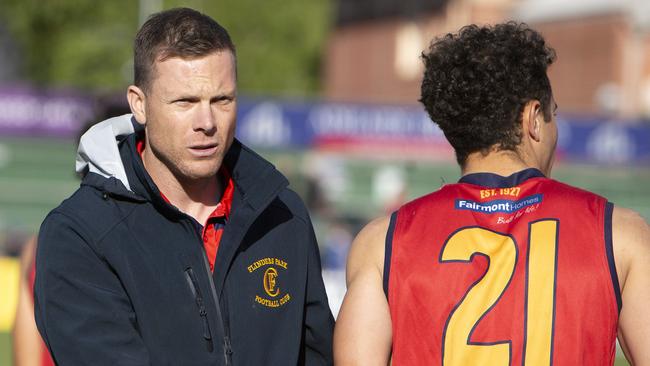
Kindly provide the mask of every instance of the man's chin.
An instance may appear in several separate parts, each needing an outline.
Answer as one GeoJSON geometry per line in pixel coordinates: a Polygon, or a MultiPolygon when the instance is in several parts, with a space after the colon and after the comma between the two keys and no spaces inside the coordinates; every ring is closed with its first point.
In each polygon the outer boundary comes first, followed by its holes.
{"type": "Polygon", "coordinates": [[[179,170],[179,174],[181,179],[189,181],[198,181],[208,179],[215,177],[219,170],[221,165],[221,161],[217,162],[212,162],[202,161],[200,162],[194,162],[185,166],[179,170]]]}

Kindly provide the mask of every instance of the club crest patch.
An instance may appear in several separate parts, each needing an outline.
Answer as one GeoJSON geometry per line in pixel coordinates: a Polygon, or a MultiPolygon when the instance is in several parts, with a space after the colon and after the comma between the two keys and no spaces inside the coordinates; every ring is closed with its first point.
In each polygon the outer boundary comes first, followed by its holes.
{"type": "Polygon", "coordinates": [[[277,308],[282,306],[291,300],[290,294],[283,290],[282,283],[283,275],[288,267],[287,261],[277,258],[268,257],[257,260],[247,267],[249,273],[253,273],[259,271],[263,273],[262,277],[260,293],[255,295],[255,302],[270,308],[277,308]]]}

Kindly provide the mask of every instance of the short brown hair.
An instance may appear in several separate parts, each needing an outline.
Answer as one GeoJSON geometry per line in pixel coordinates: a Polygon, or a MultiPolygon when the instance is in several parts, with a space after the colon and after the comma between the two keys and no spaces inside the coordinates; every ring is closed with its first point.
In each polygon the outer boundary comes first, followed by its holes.
{"type": "Polygon", "coordinates": [[[137,33],[134,44],[134,84],[145,91],[150,87],[155,61],[176,57],[190,58],[204,56],[217,51],[230,50],[235,56],[235,48],[227,31],[212,18],[195,10],[187,8],[175,8],[151,15],[137,33]]]}

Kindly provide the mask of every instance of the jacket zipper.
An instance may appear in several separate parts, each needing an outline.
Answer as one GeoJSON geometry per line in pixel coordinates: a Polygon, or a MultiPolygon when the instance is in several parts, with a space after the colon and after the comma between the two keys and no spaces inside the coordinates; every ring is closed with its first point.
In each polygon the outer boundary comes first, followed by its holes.
{"type": "MultiPolygon", "coordinates": [[[[219,298],[216,292],[216,289],[205,251],[201,249],[204,264],[204,269],[209,281],[211,293],[216,307],[218,322],[221,327],[223,338],[224,361],[226,366],[232,365],[232,356],[233,352],[230,337],[229,327],[225,325],[224,320],[225,318],[222,312],[219,298]]],[[[199,234],[193,227],[194,226],[190,218],[188,223],[193,230],[192,230],[196,236],[200,244],[200,248],[203,248],[203,241],[199,234]]],[[[225,316],[229,316],[226,312],[225,316]]]]}
{"type": "Polygon", "coordinates": [[[225,365],[230,366],[232,363],[232,354],[233,352],[230,337],[229,327],[226,326],[224,322],[225,318],[222,312],[218,295],[217,296],[216,289],[214,283],[205,252],[202,251],[204,262],[204,267],[209,280],[211,292],[212,292],[213,299],[216,305],[217,315],[221,324],[223,333],[223,344],[225,365]]]}
{"type": "MultiPolygon", "coordinates": [[[[227,316],[223,319],[224,321],[224,328],[225,332],[224,337],[224,344],[226,360],[226,364],[228,365],[232,362],[231,357],[232,353],[233,353],[231,344],[230,333],[229,319],[227,316]]],[[[227,296],[224,296],[224,313],[229,315],[229,310],[228,305],[227,296]]],[[[225,294],[225,288],[221,293],[225,294]]]]}
{"type": "Polygon", "coordinates": [[[185,270],[186,279],[194,297],[197,306],[199,311],[199,315],[201,316],[203,325],[203,337],[208,343],[208,350],[212,349],[212,338],[209,323],[207,317],[207,312],[205,308],[205,303],[196,279],[191,267],[185,270]]]}

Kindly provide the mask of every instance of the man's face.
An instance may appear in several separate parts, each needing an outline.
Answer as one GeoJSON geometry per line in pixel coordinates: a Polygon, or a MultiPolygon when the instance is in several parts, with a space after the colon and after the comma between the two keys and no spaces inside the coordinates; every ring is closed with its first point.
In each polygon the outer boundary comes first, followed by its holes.
{"type": "Polygon", "coordinates": [[[232,52],[225,50],[201,57],[188,59],[177,57],[155,62],[151,83],[145,99],[146,125],[145,165],[149,169],[166,169],[180,180],[194,181],[214,176],[221,165],[225,154],[233,141],[236,122],[236,71],[235,58],[232,52]]]}

